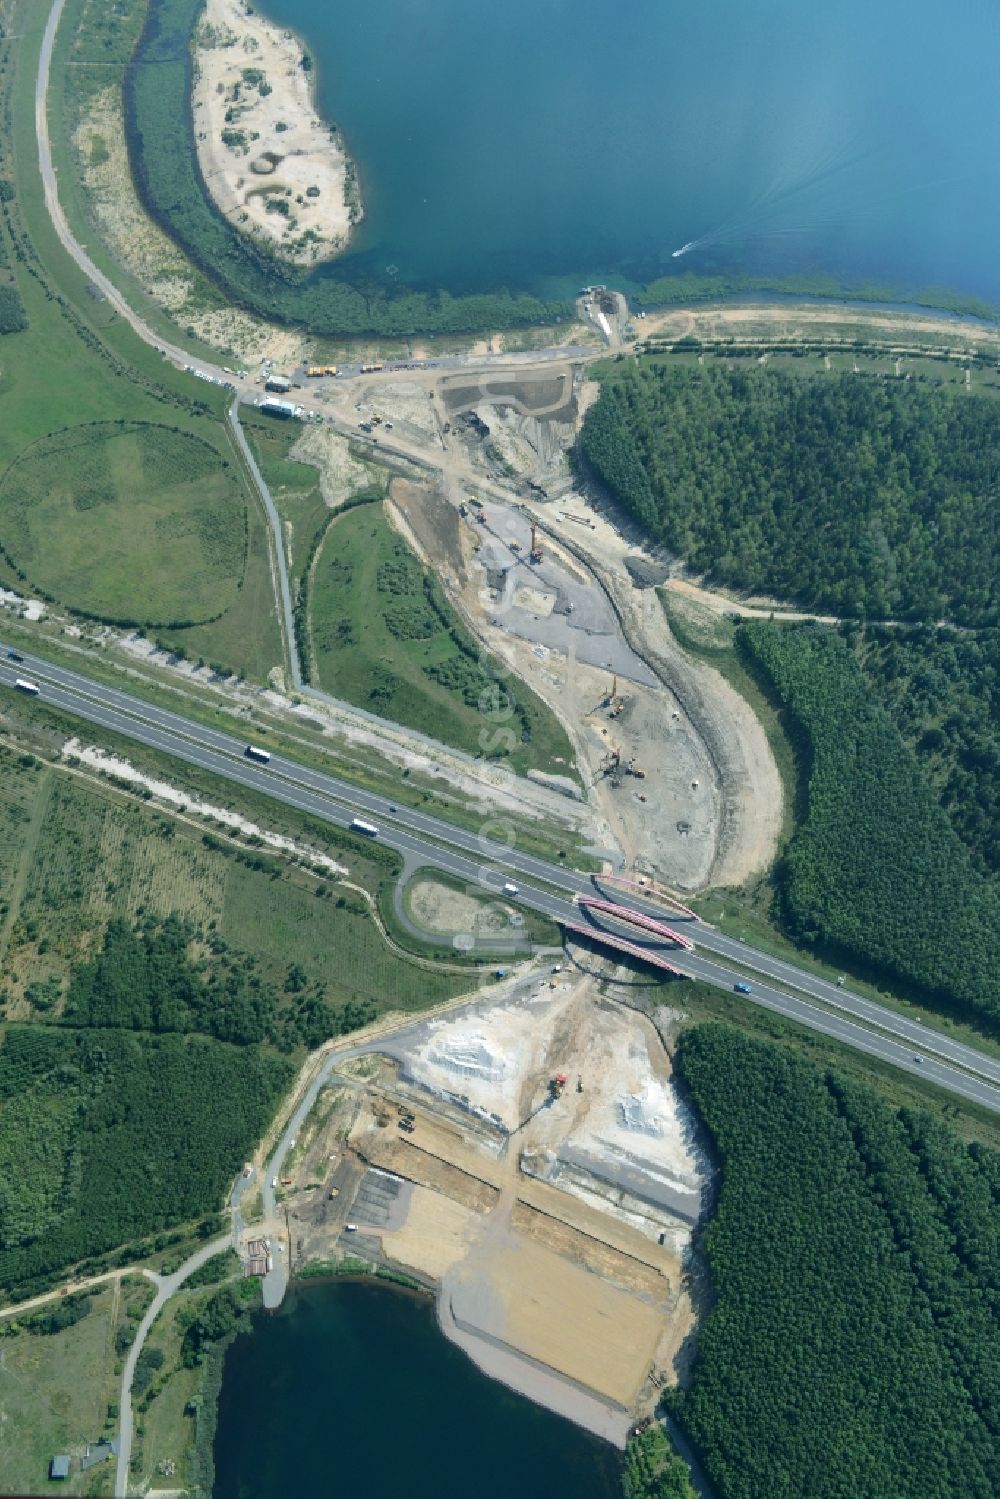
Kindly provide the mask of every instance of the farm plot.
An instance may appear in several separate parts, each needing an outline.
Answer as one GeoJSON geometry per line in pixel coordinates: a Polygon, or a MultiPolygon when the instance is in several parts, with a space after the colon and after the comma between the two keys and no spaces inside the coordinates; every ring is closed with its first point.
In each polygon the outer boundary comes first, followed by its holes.
{"type": "Polygon", "coordinates": [[[223,613],[235,600],[246,565],[247,521],[245,499],[234,467],[209,442],[174,428],[148,422],[96,422],[66,429],[38,440],[9,467],[0,483],[0,522],[3,528],[3,548],[12,566],[38,591],[82,612],[107,619],[166,626],[205,622],[223,613]]]}

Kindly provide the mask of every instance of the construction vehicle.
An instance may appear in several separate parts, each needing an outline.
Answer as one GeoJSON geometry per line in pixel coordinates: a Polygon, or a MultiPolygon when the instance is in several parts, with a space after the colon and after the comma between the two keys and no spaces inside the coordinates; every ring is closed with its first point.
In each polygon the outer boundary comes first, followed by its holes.
{"type": "Polygon", "coordinates": [[[638,779],[646,779],[646,771],[642,767],[638,765],[634,756],[627,764],[625,768],[626,773],[638,779]]]}
{"type": "Polygon", "coordinates": [[[521,552],[521,546],[517,541],[511,540],[509,543],[509,547],[512,552],[517,553],[521,552]]]}
{"type": "Polygon", "coordinates": [[[538,543],[536,526],[532,523],[531,530],[531,535],[530,562],[536,565],[542,561],[543,555],[542,549],[538,543]]]}
{"type": "Polygon", "coordinates": [[[369,364],[362,364],[360,371],[363,374],[367,374],[381,372],[383,368],[382,363],[373,363],[369,364]]]}
{"type": "Polygon", "coordinates": [[[466,518],[469,512],[466,504],[463,502],[458,504],[458,512],[461,517],[466,518]]]}
{"type": "Polygon", "coordinates": [[[583,1093],[584,1089],[582,1076],[579,1076],[577,1082],[576,1089],[577,1093],[583,1093]]]}
{"type": "Polygon", "coordinates": [[[316,378],[328,376],[336,376],[339,368],[335,365],[315,365],[307,367],[306,372],[307,377],[312,378],[316,378]]]}
{"type": "Polygon", "coordinates": [[[553,1101],[559,1099],[563,1094],[568,1079],[565,1074],[557,1073],[549,1080],[549,1093],[550,1097],[553,1101]]]}
{"type": "Polygon", "coordinates": [[[406,1133],[413,1133],[415,1129],[415,1124],[413,1120],[404,1118],[399,1121],[399,1128],[406,1133]]]}
{"type": "Polygon", "coordinates": [[[609,718],[616,719],[622,712],[625,705],[625,698],[618,695],[617,675],[614,675],[612,685],[604,700],[603,706],[609,709],[609,718]]]}
{"type": "Polygon", "coordinates": [[[622,771],[621,762],[621,750],[617,747],[611,746],[603,763],[602,770],[604,776],[608,779],[613,790],[620,788],[622,771]]]}

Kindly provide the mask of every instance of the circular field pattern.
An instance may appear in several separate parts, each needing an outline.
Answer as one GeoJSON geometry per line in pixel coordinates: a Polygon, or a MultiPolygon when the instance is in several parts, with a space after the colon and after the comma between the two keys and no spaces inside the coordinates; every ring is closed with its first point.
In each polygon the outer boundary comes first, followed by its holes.
{"type": "Polygon", "coordinates": [[[189,433],[158,424],[139,422],[102,422],[68,428],[37,441],[9,467],[0,482],[0,541],[8,558],[33,588],[60,604],[105,620],[165,626],[201,623],[219,616],[232,604],[243,579],[247,547],[246,501],[233,466],[209,443],[189,433]]]}

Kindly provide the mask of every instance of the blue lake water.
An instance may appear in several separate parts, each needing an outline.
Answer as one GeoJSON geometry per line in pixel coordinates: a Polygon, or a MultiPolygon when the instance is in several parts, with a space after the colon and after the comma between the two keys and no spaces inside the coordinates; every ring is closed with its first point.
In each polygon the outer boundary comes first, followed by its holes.
{"type": "Polygon", "coordinates": [[[215,1448],[216,1479],[212,1499],[288,1499],[292,1496],[358,1495],[370,1499],[549,1499],[562,1492],[576,1499],[620,1499],[620,1457],[616,1450],[490,1381],[439,1332],[431,1301],[376,1284],[340,1282],[303,1285],[277,1316],[258,1316],[253,1334],[239,1338],[227,1352],[215,1448]]]}
{"type": "Polygon", "coordinates": [[[320,106],[341,128],[360,171],[369,218],[340,271],[467,292],[502,287],[563,294],[571,283],[601,277],[632,285],[677,272],[834,273],[849,282],[878,281],[913,290],[935,284],[1000,301],[1000,5],[987,0],[842,0],[820,6],[792,0],[506,0],[500,5],[455,0],[265,0],[266,14],[298,31],[316,61],[320,106]]]}

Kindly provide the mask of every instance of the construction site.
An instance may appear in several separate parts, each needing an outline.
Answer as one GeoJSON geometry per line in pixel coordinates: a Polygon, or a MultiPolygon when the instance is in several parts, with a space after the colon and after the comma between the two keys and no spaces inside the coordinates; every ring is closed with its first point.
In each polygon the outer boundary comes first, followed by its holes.
{"type": "Polygon", "coordinates": [[[709,1168],[693,1118],[674,1088],[667,1049],[650,1019],[608,997],[605,982],[561,963],[510,980],[483,998],[351,1050],[333,1067],[289,1158],[281,1184],[293,1267],[345,1253],[412,1277],[435,1293],[441,1329],[486,1372],[617,1445],[681,1372],[694,1319],[689,1284],[691,1236],[705,1206],[709,1168]]]}
{"type": "MultiPolygon", "coordinates": [[[[597,845],[612,851],[626,864],[683,891],[742,882],[772,861],[781,821],[781,784],[765,735],[748,706],[712,667],[683,655],[671,636],[659,590],[670,574],[670,561],[654,554],[628,521],[578,479],[567,458],[595,389],[570,361],[538,370],[525,367],[483,375],[409,369],[375,371],[347,383],[333,379],[311,387],[319,407],[363,430],[367,457],[396,468],[386,513],[424,564],[438,574],[451,602],[474,634],[533,688],[561,720],[572,742],[597,845]]],[[[346,440],[320,426],[301,441],[301,458],[331,472],[343,468],[346,440]]],[[[566,777],[566,795],[581,795],[566,777]]]]}

